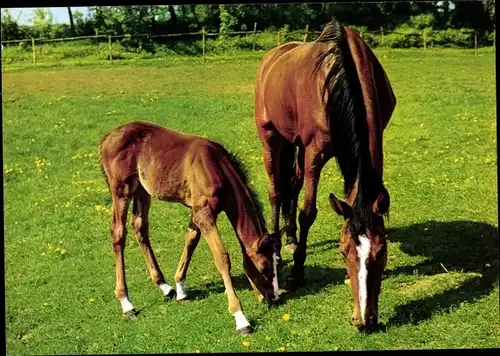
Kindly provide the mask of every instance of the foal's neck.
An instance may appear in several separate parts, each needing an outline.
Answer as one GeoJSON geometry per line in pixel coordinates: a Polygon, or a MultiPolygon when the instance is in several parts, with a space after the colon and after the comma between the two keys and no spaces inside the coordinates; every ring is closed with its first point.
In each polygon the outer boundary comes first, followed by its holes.
{"type": "Polygon", "coordinates": [[[237,235],[242,243],[246,247],[251,247],[265,232],[265,226],[261,226],[259,221],[258,214],[250,193],[243,180],[235,171],[232,167],[226,167],[225,169],[228,182],[228,194],[223,208],[237,235]]]}

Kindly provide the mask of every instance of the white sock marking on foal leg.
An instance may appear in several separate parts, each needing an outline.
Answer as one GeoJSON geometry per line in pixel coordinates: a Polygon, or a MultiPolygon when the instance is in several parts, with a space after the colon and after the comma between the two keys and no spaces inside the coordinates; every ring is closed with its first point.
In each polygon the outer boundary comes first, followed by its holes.
{"type": "Polygon", "coordinates": [[[125,313],[129,311],[134,309],[133,305],[132,304],[127,297],[123,297],[125,298],[120,299],[120,301],[123,313],[125,313]]]}
{"type": "Polygon", "coordinates": [[[274,295],[274,299],[275,301],[279,299],[279,289],[277,273],[277,268],[278,260],[277,255],[275,252],[273,255],[273,262],[274,276],[272,284],[273,284],[274,295]]]}
{"type": "Polygon", "coordinates": [[[184,288],[184,281],[179,281],[181,282],[176,283],[176,289],[177,295],[176,299],[178,300],[182,300],[186,298],[187,296],[187,295],[184,288]]]}
{"type": "Polygon", "coordinates": [[[159,287],[162,291],[165,296],[168,296],[169,294],[173,289],[171,286],[166,283],[162,283],[164,284],[160,284],[159,287]]]}
{"type": "Polygon", "coordinates": [[[358,292],[359,300],[359,304],[361,316],[363,324],[365,324],[365,314],[367,302],[367,278],[368,272],[366,266],[366,262],[369,256],[370,250],[370,241],[366,235],[360,235],[359,238],[360,244],[356,248],[358,253],[359,261],[360,265],[359,266],[358,278],[359,286],[359,294],[358,292]]]}
{"type": "Polygon", "coordinates": [[[238,330],[248,326],[250,326],[250,324],[242,312],[243,311],[238,311],[233,314],[234,318],[235,316],[236,325],[236,329],[238,330]]]}

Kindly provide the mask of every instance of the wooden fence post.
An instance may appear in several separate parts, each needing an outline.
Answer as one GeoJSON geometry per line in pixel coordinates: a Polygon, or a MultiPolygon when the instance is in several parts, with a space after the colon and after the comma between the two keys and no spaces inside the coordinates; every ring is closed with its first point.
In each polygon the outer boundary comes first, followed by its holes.
{"type": "Polygon", "coordinates": [[[205,27],[202,27],[202,51],[203,63],[205,63],[205,27]]]}
{"type": "Polygon", "coordinates": [[[382,44],[383,45],[385,41],[384,40],[384,33],[383,26],[381,26],[380,29],[381,30],[382,44]]]}
{"type": "Polygon", "coordinates": [[[252,50],[255,50],[256,38],[256,34],[257,22],[255,22],[254,25],[253,35],[253,39],[252,50]]]}
{"type": "Polygon", "coordinates": [[[112,63],[112,48],[111,39],[111,35],[108,35],[108,39],[109,53],[110,63],[112,63]]]}
{"type": "Polygon", "coordinates": [[[33,36],[32,39],[32,44],[33,60],[33,64],[36,65],[36,57],[35,44],[35,40],[33,36]]]}
{"type": "Polygon", "coordinates": [[[424,28],[423,33],[423,42],[424,52],[426,49],[426,41],[427,43],[426,32],[424,28]]]}
{"type": "Polygon", "coordinates": [[[279,47],[280,43],[280,35],[281,29],[279,29],[277,35],[277,44],[279,47]]]}
{"type": "Polygon", "coordinates": [[[475,56],[476,58],[477,54],[477,35],[478,34],[474,33],[474,46],[475,52],[474,50],[475,56]]]}
{"type": "Polygon", "coordinates": [[[307,40],[308,33],[308,29],[309,25],[307,23],[305,30],[303,41],[304,42],[308,41],[307,40]]]}

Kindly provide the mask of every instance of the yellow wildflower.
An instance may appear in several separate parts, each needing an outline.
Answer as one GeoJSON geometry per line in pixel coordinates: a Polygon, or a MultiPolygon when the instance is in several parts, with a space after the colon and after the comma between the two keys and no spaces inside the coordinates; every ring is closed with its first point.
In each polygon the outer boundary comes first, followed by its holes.
{"type": "Polygon", "coordinates": [[[244,347],[249,347],[249,342],[247,341],[243,341],[242,344],[244,347]]]}
{"type": "Polygon", "coordinates": [[[287,313],[285,313],[282,317],[283,320],[288,321],[290,319],[290,315],[287,313]]]}

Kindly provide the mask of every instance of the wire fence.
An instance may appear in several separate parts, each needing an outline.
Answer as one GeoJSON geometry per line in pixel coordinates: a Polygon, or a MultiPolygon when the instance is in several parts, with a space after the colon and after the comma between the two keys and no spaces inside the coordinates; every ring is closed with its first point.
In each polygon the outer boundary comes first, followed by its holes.
{"type": "MultiPolygon", "coordinates": [[[[204,62],[207,51],[207,38],[213,37],[226,38],[243,35],[246,39],[246,49],[269,49],[275,46],[292,40],[305,42],[317,38],[321,31],[309,30],[309,24],[302,30],[289,31],[287,26],[277,31],[258,31],[256,22],[253,31],[235,31],[222,33],[218,32],[207,32],[203,27],[201,31],[192,32],[165,34],[126,34],[122,35],[98,34],[93,35],[50,39],[46,38],[32,38],[2,41],[2,60],[11,63],[17,60],[26,61],[28,51],[31,46],[31,56],[30,61],[35,65],[44,59],[42,48],[44,44],[88,40],[99,47],[98,51],[101,56],[111,62],[115,59],[122,58],[114,45],[126,40],[139,39],[143,38],[154,43],[160,42],[164,39],[177,39],[181,42],[189,38],[201,41],[201,45],[191,53],[201,55],[204,62]],[[17,55],[10,56],[8,48],[18,46],[17,55]],[[257,36],[267,34],[266,43],[262,44],[257,36]],[[102,48],[107,41],[107,49],[102,48]],[[271,40],[274,35],[276,40],[271,40]],[[24,56],[19,54],[24,51],[24,56]]],[[[389,37],[394,34],[400,36],[410,43],[402,46],[419,47],[425,50],[434,47],[434,38],[437,31],[424,30],[419,32],[405,32],[389,31],[382,29],[369,31],[357,30],[361,37],[371,46],[387,46],[389,37]]],[[[472,30],[460,31],[462,38],[462,47],[474,49],[477,56],[478,40],[476,31],[472,30]]],[[[495,46],[495,38],[493,32],[493,46],[495,46]]],[[[86,57],[88,51],[80,55],[86,57]]],[[[395,46],[389,42],[389,46],[395,46]]]]}

